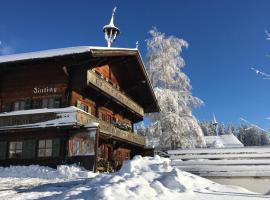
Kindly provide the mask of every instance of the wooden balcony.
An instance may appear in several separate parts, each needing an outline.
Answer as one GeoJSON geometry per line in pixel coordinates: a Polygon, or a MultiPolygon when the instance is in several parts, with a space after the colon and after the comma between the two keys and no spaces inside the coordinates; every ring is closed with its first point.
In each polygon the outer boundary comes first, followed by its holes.
{"type": "Polygon", "coordinates": [[[41,129],[53,127],[82,127],[87,124],[95,122],[99,124],[100,131],[106,135],[133,143],[138,145],[145,146],[145,139],[141,136],[134,133],[122,130],[107,122],[101,120],[92,115],[81,110],[75,107],[67,107],[69,108],[45,109],[38,109],[21,111],[17,111],[6,113],[0,113],[0,131],[9,132],[9,131],[29,129],[41,129]]]}
{"type": "Polygon", "coordinates": [[[117,101],[119,103],[130,109],[138,114],[142,117],[144,116],[144,111],[142,107],[138,105],[138,104],[128,97],[123,93],[107,81],[101,77],[93,71],[92,70],[88,70],[87,77],[87,84],[90,85],[94,86],[117,101]]]}
{"type": "Polygon", "coordinates": [[[118,128],[113,125],[112,124],[99,119],[94,116],[84,112],[80,111],[79,111],[77,115],[77,123],[81,125],[83,125],[94,122],[99,123],[100,132],[101,132],[109,136],[117,138],[124,140],[140,145],[144,146],[145,144],[145,138],[132,132],[125,131],[118,128]]]}

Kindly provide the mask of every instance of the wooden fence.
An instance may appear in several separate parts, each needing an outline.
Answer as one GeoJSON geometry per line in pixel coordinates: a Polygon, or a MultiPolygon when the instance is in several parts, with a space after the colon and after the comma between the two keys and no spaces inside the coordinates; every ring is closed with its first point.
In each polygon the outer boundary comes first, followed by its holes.
{"type": "Polygon", "coordinates": [[[195,174],[206,177],[270,177],[270,147],[243,147],[241,148],[227,148],[205,149],[199,149],[177,150],[171,150],[167,152],[171,160],[171,165],[176,167],[182,170],[195,174]]]}

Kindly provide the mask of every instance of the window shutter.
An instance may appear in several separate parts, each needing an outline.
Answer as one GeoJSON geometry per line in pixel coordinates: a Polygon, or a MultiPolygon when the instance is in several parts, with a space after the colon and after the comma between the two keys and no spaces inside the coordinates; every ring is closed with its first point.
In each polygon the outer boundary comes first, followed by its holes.
{"type": "Polygon", "coordinates": [[[8,112],[12,111],[13,103],[8,103],[4,104],[2,110],[3,108],[3,112],[8,112]]]}
{"type": "Polygon", "coordinates": [[[1,141],[0,144],[0,160],[5,160],[6,158],[7,143],[6,141],[1,141]]]}
{"type": "Polygon", "coordinates": [[[52,156],[54,157],[58,157],[60,153],[60,140],[58,137],[57,139],[53,139],[52,150],[52,156]]]}
{"type": "Polygon", "coordinates": [[[31,159],[35,158],[36,146],[36,140],[25,140],[24,142],[23,140],[22,154],[22,158],[25,159],[31,159]]]}

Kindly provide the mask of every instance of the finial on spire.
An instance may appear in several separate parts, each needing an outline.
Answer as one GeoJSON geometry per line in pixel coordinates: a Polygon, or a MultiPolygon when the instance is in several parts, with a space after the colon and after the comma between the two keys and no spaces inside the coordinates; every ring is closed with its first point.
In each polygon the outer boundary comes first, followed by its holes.
{"type": "Polygon", "coordinates": [[[114,25],[114,17],[117,7],[114,7],[112,14],[112,16],[109,24],[104,26],[103,29],[104,35],[105,33],[105,39],[107,42],[107,46],[110,47],[111,47],[112,43],[113,43],[117,36],[118,35],[120,34],[120,30],[114,25]]]}
{"type": "Polygon", "coordinates": [[[217,125],[218,123],[216,119],[214,112],[213,114],[213,122],[212,120],[213,125],[217,125]]]}
{"type": "Polygon", "coordinates": [[[136,41],[136,49],[138,49],[139,45],[139,41],[136,41]]]}
{"type": "Polygon", "coordinates": [[[112,16],[114,16],[115,12],[116,12],[117,6],[115,6],[113,10],[112,16]]]}

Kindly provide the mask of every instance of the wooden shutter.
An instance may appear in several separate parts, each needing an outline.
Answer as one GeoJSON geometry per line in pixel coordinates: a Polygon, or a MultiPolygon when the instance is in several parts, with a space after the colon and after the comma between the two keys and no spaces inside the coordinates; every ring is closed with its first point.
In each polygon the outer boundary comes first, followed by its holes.
{"type": "Polygon", "coordinates": [[[55,157],[59,157],[60,153],[60,139],[58,138],[54,139],[53,138],[52,145],[52,156],[55,157]]]}
{"type": "Polygon", "coordinates": [[[23,141],[22,152],[22,158],[25,159],[33,159],[35,158],[36,146],[36,140],[25,140],[23,141]]]}
{"type": "Polygon", "coordinates": [[[0,144],[0,160],[5,160],[6,158],[7,143],[6,141],[1,141],[0,144]]]}

